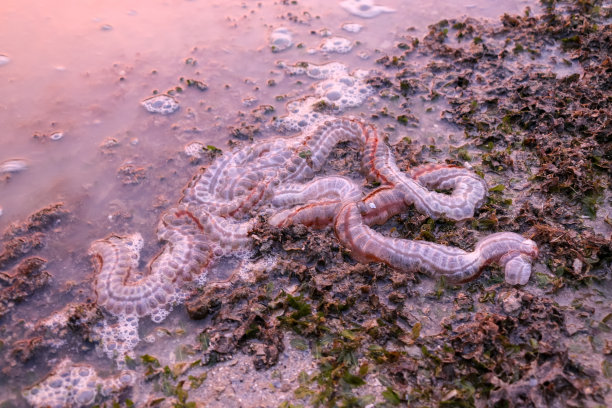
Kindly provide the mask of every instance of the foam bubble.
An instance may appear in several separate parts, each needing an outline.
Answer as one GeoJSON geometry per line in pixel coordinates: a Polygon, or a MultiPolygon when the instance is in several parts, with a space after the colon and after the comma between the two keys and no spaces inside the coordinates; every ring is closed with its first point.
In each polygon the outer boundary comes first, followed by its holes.
{"type": "Polygon", "coordinates": [[[356,33],[360,32],[363,27],[361,24],[355,23],[347,23],[343,25],[342,24],[342,29],[348,32],[355,33],[356,33]]]}
{"type": "Polygon", "coordinates": [[[377,16],[383,13],[387,13],[394,12],[394,9],[382,6],[375,5],[373,0],[346,0],[342,2],[341,1],[340,6],[348,12],[359,17],[366,18],[372,18],[377,16]]]}
{"type": "Polygon", "coordinates": [[[332,78],[348,74],[348,68],[344,64],[337,62],[331,62],[323,65],[319,65],[306,62],[299,62],[291,66],[287,66],[286,64],[280,64],[281,67],[286,69],[287,72],[291,75],[306,75],[311,78],[319,80],[332,78]]]}
{"type": "Polygon", "coordinates": [[[334,37],[326,39],[322,44],[320,48],[323,52],[340,53],[347,53],[351,50],[353,46],[352,41],[342,37],[334,37]]]}
{"type": "Polygon", "coordinates": [[[0,66],[8,64],[11,60],[10,59],[7,55],[1,54],[0,55],[0,66]]]}
{"type": "Polygon", "coordinates": [[[153,322],[158,324],[162,322],[169,315],[170,311],[165,308],[158,308],[151,313],[150,317],[153,322]]]}
{"type": "Polygon", "coordinates": [[[280,52],[286,50],[292,46],[292,35],[289,29],[283,27],[279,27],[271,33],[269,42],[272,52],[280,52]]]}
{"type": "Polygon", "coordinates": [[[274,125],[278,131],[284,131],[293,132],[304,131],[316,127],[318,123],[324,122],[326,120],[331,118],[331,115],[313,111],[313,107],[318,100],[316,97],[309,97],[291,102],[287,104],[288,115],[276,119],[274,125]]]}
{"type": "Polygon", "coordinates": [[[193,142],[188,144],[184,147],[184,151],[187,156],[195,158],[200,158],[205,148],[205,147],[202,143],[198,142],[193,142]]]}
{"type": "Polygon", "coordinates": [[[360,78],[356,76],[345,75],[340,77],[320,82],[316,85],[315,90],[322,100],[328,104],[336,107],[341,111],[353,107],[360,106],[372,92],[371,88],[360,78]]]}
{"type": "Polygon", "coordinates": [[[148,112],[161,114],[166,115],[170,114],[176,111],[179,107],[179,103],[176,99],[169,95],[165,94],[161,94],[146,99],[141,102],[141,104],[148,112]]]}
{"type": "Polygon", "coordinates": [[[48,407],[55,408],[88,406],[95,402],[97,395],[107,398],[132,386],[134,382],[134,376],[126,370],[115,376],[106,378],[100,378],[92,366],[85,364],[76,364],[66,358],[45,378],[38,383],[24,390],[23,395],[30,405],[34,407],[48,407]]]}
{"type": "Polygon", "coordinates": [[[332,113],[336,114],[350,108],[361,106],[374,90],[364,81],[369,72],[364,70],[358,70],[350,74],[344,64],[334,62],[323,65],[316,65],[305,62],[301,62],[291,66],[286,66],[287,71],[293,75],[306,75],[312,78],[322,80],[314,85],[315,95],[289,102],[287,106],[288,115],[276,119],[274,125],[277,130],[293,132],[311,130],[326,120],[334,118],[332,113]]]}
{"type": "Polygon", "coordinates": [[[57,141],[61,140],[64,136],[64,133],[62,132],[54,132],[48,137],[53,141],[57,141]]]}
{"type": "Polygon", "coordinates": [[[99,347],[110,359],[115,359],[118,365],[123,365],[125,360],[125,356],[132,356],[132,351],[140,341],[138,330],[139,324],[139,319],[135,316],[120,315],[116,319],[116,323],[111,323],[106,319],[96,325],[93,330],[99,341],[99,347]]]}

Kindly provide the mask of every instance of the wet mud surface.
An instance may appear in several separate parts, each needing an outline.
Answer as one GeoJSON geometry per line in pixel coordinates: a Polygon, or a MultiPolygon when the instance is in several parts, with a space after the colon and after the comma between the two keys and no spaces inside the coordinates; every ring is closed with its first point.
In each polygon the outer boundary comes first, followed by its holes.
{"type": "MultiPolygon", "coordinates": [[[[0,380],[11,392],[0,406],[27,406],[21,391],[45,378],[53,384],[53,369],[64,357],[78,354],[97,368],[86,373],[107,385],[108,392],[87,393],[84,406],[250,407],[351,406],[603,407],[612,405],[612,365],[611,204],[610,185],[612,86],[612,11],[608,2],[574,2],[544,2],[542,15],[505,15],[495,22],[466,18],[444,20],[430,26],[426,36],[404,34],[391,51],[375,57],[376,70],[366,78],[377,94],[360,119],[373,122],[389,139],[400,169],[436,162],[463,165],[484,176],[490,188],[487,201],[469,221],[434,220],[411,209],[376,229],[390,236],[429,241],[471,250],[478,239],[493,232],[512,231],[534,240],[541,251],[528,284],[522,287],[507,286],[498,267],[487,267],[477,280],[458,287],[420,274],[401,273],[379,263],[359,264],[338,242],[331,228],[316,230],[300,225],[276,229],[262,216],[251,236],[255,250],[248,260],[231,262],[200,288],[161,325],[145,324],[145,344],[119,369],[95,349],[100,340],[93,329],[106,313],[96,305],[90,282],[66,282],[55,295],[44,298],[48,317],[34,323],[12,318],[21,301],[33,297],[42,304],[41,292],[51,277],[41,254],[50,240],[61,239],[66,224],[73,222],[69,204],[52,204],[5,229],[0,252],[0,380]],[[454,132],[423,138],[412,133],[423,124],[440,121],[454,132]],[[135,375],[120,383],[122,368],[135,375]],[[71,302],[52,303],[55,296],[71,302]]],[[[271,105],[258,105],[224,129],[231,137],[227,149],[256,141],[278,114],[271,105]]],[[[322,173],[361,177],[359,148],[346,142],[335,147],[322,173]]],[[[137,188],[149,177],[164,182],[155,169],[130,162],[118,166],[116,177],[124,186],[137,188]]],[[[192,169],[211,164],[227,148],[202,145],[186,155],[192,169]]],[[[118,203],[112,217],[116,229],[125,231],[134,214],[118,203]]],[[[76,267],[94,272],[86,255],[67,252],[76,267]]],[[[177,198],[158,195],[153,216],[177,198]]],[[[100,149],[112,158],[116,144],[110,138],[100,149]]]]}

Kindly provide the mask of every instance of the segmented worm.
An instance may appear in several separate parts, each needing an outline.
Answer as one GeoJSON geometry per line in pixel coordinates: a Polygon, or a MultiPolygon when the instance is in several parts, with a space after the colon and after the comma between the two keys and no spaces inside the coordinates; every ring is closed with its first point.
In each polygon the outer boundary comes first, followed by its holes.
{"type": "Polygon", "coordinates": [[[204,275],[214,258],[241,250],[250,245],[249,233],[255,224],[257,211],[267,206],[275,209],[268,221],[277,227],[300,223],[316,227],[332,225],[339,240],[361,262],[382,262],[400,270],[420,270],[435,276],[445,276],[452,282],[464,282],[476,278],[484,266],[495,261],[505,269],[506,281],[511,284],[525,284],[529,278],[532,263],[538,252],[535,242],[510,232],[493,234],[480,241],[472,252],[431,243],[386,237],[371,229],[371,225],[385,223],[391,216],[401,213],[411,206],[433,218],[469,219],[486,198],[487,186],[483,179],[464,168],[444,165],[424,165],[406,172],[400,170],[391,151],[372,125],[355,120],[342,118],[325,123],[313,132],[294,140],[278,139],[257,143],[218,158],[212,165],[198,173],[184,190],[178,205],[163,214],[156,235],[165,245],[141,275],[138,266],[143,240],[139,233],[124,237],[113,235],[93,243],[90,250],[96,266],[95,290],[98,304],[114,315],[148,315],[176,301],[185,283],[204,275]],[[382,186],[364,197],[360,183],[345,177],[335,176],[312,179],[323,167],[330,152],[339,142],[353,142],[362,148],[362,169],[366,178],[379,182],[382,186]],[[438,193],[433,189],[452,190],[451,194],[438,193]]]}

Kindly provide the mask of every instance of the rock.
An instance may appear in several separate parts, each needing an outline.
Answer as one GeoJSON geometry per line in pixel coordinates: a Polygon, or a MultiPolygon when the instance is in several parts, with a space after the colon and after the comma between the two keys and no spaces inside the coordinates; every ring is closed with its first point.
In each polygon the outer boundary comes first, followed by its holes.
{"type": "Polygon", "coordinates": [[[121,166],[117,171],[118,177],[121,180],[122,184],[129,185],[136,185],[141,183],[146,177],[146,169],[142,167],[139,167],[133,164],[128,163],[121,166]]]}
{"type": "Polygon", "coordinates": [[[582,271],[584,263],[578,258],[575,258],[572,265],[573,271],[575,275],[580,275],[582,271]]]}
{"type": "Polygon", "coordinates": [[[219,299],[209,296],[208,293],[205,293],[200,296],[195,297],[186,302],[185,306],[189,315],[191,319],[198,320],[204,319],[206,317],[213,311],[211,310],[218,308],[221,303],[219,299]]]}
{"type": "Polygon", "coordinates": [[[35,291],[46,284],[50,277],[49,273],[45,270],[46,262],[43,258],[32,257],[24,260],[12,271],[8,273],[0,273],[0,282],[3,286],[0,290],[0,317],[8,313],[14,303],[19,302],[29,296],[35,291]]]}
{"type": "Polygon", "coordinates": [[[515,292],[508,292],[504,294],[499,294],[502,298],[502,308],[507,314],[511,314],[515,312],[521,308],[521,298],[518,292],[514,291],[515,292]]]}

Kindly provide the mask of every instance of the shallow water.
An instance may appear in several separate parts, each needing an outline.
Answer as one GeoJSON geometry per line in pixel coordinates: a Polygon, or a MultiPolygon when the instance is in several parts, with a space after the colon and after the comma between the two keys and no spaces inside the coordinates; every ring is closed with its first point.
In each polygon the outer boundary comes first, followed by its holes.
{"type": "MultiPolygon", "coordinates": [[[[158,250],[153,230],[162,211],[180,198],[180,191],[198,169],[182,151],[187,142],[196,141],[228,150],[229,127],[238,125],[246,112],[261,104],[274,106],[275,112],[265,119],[285,114],[285,103],[312,93],[313,80],[303,76],[290,76],[277,63],[304,61],[320,64],[339,60],[352,72],[357,69],[377,69],[374,61],[408,35],[419,37],[427,32],[427,26],[441,19],[467,15],[477,18],[497,18],[505,12],[521,14],[527,6],[537,13],[537,2],[521,0],[502,2],[483,0],[421,2],[417,1],[380,0],[380,4],[396,10],[368,20],[350,14],[336,2],[316,0],[292,2],[164,1],[153,5],[145,1],[63,1],[51,2],[4,0],[0,17],[0,54],[8,56],[8,62],[0,65],[0,164],[8,160],[25,160],[26,168],[0,179],[0,230],[51,202],[63,201],[73,217],[40,254],[50,260],[48,270],[54,276],[45,292],[36,294],[1,322],[7,329],[20,320],[32,321],[48,315],[71,300],[88,298],[93,269],[86,253],[91,242],[112,233],[141,232],[145,239],[145,261],[158,250]],[[165,116],[148,112],[139,104],[144,98],[181,87],[174,95],[181,105],[178,112],[165,116]],[[347,54],[323,53],[319,49],[327,34],[347,38],[356,43],[347,54]],[[272,52],[268,39],[273,29],[286,26],[292,34],[293,46],[281,52],[272,52]],[[358,23],[364,26],[357,34],[340,29],[344,23],[358,23]],[[187,79],[202,81],[209,87],[202,91],[186,84],[187,79]],[[127,178],[118,169],[127,165],[137,173],[135,178],[127,178]],[[60,298],[55,294],[69,287],[77,288],[60,298]]],[[[416,100],[411,108],[420,121],[417,126],[392,132],[391,142],[406,136],[424,144],[460,143],[463,133],[439,119],[442,103],[433,106],[433,112],[416,100]]],[[[165,321],[165,326],[193,326],[182,309],[165,321]]],[[[346,113],[351,115],[370,114],[378,108],[375,98],[346,113]]],[[[30,366],[28,378],[30,384],[46,373],[37,366],[30,366]]],[[[19,392],[20,383],[9,389],[0,386],[0,400],[19,392]]],[[[277,134],[271,126],[262,126],[261,138],[277,134]]],[[[380,120],[379,127],[390,125],[391,121],[380,120]]],[[[177,346],[169,341],[167,354],[177,346]]],[[[156,352],[164,353],[162,343],[156,352]]]]}
{"type": "MultiPolygon", "coordinates": [[[[407,27],[415,27],[415,35],[421,35],[429,24],[442,18],[464,15],[495,18],[504,12],[520,13],[526,7],[536,8],[533,2],[453,1],[433,2],[435,8],[423,2],[389,0],[384,5],[398,10],[369,20],[350,15],[337,4],[320,1],[301,2],[286,6],[276,2],[166,1],[153,6],[146,2],[56,2],[49,6],[38,2],[5,1],[0,19],[0,53],[10,57],[10,63],[1,66],[0,139],[0,162],[14,157],[27,160],[29,169],[1,186],[0,206],[4,209],[0,227],[54,199],[82,200],[84,195],[119,197],[114,172],[117,161],[133,159],[143,164],[153,164],[152,157],[170,156],[191,138],[223,146],[227,138],[227,127],[236,117],[238,112],[247,110],[242,104],[243,98],[256,97],[260,103],[275,105],[280,112],[284,103],[275,101],[275,95],[306,93],[309,84],[299,86],[274,66],[276,60],[321,62],[340,59],[352,69],[372,67],[378,51],[392,48],[407,27]],[[164,91],[180,85],[180,77],[202,80],[210,87],[204,92],[188,89],[180,95],[181,111],[168,118],[159,118],[144,111],[138,102],[156,91],[164,91]],[[317,48],[323,39],[317,34],[323,29],[361,43],[348,55],[309,55],[308,50],[317,48]],[[282,53],[271,53],[266,40],[272,29],[288,25],[294,34],[294,47],[282,53]],[[109,136],[121,142],[114,160],[101,156],[99,146],[109,136]],[[360,22],[365,28],[359,33],[349,33],[339,28],[345,22],[360,22]],[[40,142],[31,137],[36,134],[48,135],[63,131],[62,140],[40,142]],[[360,51],[370,56],[367,61],[356,56],[360,51]],[[266,86],[268,79],[275,79],[276,87],[266,86]],[[199,131],[194,135],[183,132],[194,127],[199,131]],[[171,129],[178,122],[180,129],[171,129]]],[[[86,202],[89,216],[100,213],[99,202],[86,202]]]]}
{"type": "MultiPolygon", "coordinates": [[[[376,68],[375,60],[386,50],[392,49],[410,27],[410,35],[419,36],[427,32],[427,25],[446,17],[468,16],[494,18],[505,12],[520,13],[527,7],[537,10],[535,2],[522,0],[510,2],[470,1],[421,2],[388,0],[384,5],[397,10],[367,20],[350,14],[334,2],[312,1],[285,5],[281,2],[169,1],[151,5],[147,2],[61,2],[48,5],[5,0],[0,18],[0,52],[11,60],[0,68],[0,147],[0,162],[16,159],[24,160],[28,168],[0,182],[0,229],[49,203],[63,200],[77,218],[63,242],[50,244],[77,254],[84,254],[90,242],[111,232],[141,231],[149,242],[154,241],[153,229],[160,211],[152,209],[177,200],[181,189],[196,170],[181,153],[185,144],[195,140],[227,150],[228,128],[241,120],[242,114],[261,104],[275,106],[274,115],[284,115],[286,102],[312,93],[312,79],[288,76],[278,65],[278,61],[324,63],[341,60],[350,70],[376,68]],[[168,116],[150,114],[139,103],[156,92],[164,92],[178,87],[185,91],[176,94],[181,109],[168,116]],[[349,54],[321,53],[319,49],[324,31],[359,42],[349,54]],[[287,26],[293,34],[293,46],[284,52],[272,53],[267,38],[275,28],[287,26]],[[124,184],[117,170],[125,164],[141,170],[143,181],[124,184]],[[204,92],[188,86],[181,79],[201,80],[209,86],[204,92]],[[357,34],[340,29],[343,24],[357,22],[365,27],[357,34]],[[117,146],[101,148],[109,140],[117,146]],[[248,100],[255,100],[253,106],[244,106],[248,100]]],[[[427,113],[417,100],[412,108],[421,122],[407,133],[411,138],[428,144],[454,136],[460,140],[462,132],[439,121],[439,106],[427,113]]],[[[54,282],[84,279],[82,270],[55,276],[54,282]]],[[[356,115],[376,109],[376,101],[348,113],[356,115]]],[[[276,132],[267,129],[261,136],[272,136],[276,132]]],[[[404,131],[392,135],[392,140],[403,137],[404,131]]]]}

